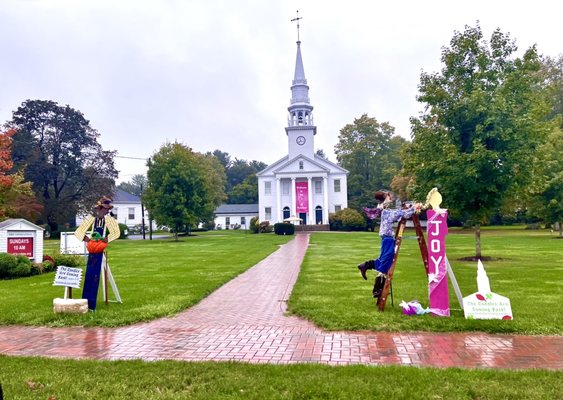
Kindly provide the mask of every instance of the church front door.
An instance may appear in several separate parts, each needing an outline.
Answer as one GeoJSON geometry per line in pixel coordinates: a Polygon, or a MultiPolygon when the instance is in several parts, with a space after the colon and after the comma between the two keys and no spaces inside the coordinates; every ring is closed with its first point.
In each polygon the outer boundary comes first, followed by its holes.
{"type": "Polygon", "coordinates": [[[307,214],[305,213],[299,213],[299,218],[301,218],[302,222],[302,224],[306,225],[307,223],[307,214]]]}

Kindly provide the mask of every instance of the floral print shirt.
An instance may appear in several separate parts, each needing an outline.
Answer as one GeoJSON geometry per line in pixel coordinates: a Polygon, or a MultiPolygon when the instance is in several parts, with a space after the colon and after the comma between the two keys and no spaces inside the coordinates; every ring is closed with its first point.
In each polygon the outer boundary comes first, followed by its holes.
{"type": "Polygon", "coordinates": [[[384,209],[381,214],[381,223],[379,233],[380,236],[394,236],[393,227],[393,223],[398,221],[402,218],[409,218],[413,215],[415,211],[415,207],[411,207],[407,209],[384,209]]]}

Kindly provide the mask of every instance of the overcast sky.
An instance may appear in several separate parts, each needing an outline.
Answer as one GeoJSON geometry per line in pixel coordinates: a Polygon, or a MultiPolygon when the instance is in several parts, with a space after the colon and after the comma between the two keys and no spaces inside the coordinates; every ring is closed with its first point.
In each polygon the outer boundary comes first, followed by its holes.
{"type": "Polygon", "coordinates": [[[478,20],[487,38],[497,26],[516,39],[520,52],[536,43],[540,53],[552,56],[562,53],[563,25],[560,20],[563,10],[562,3],[550,0],[520,1],[425,1],[231,0],[19,0],[1,0],[0,8],[0,123],[10,119],[13,111],[27,99],[53,100],[81,111],[99,133],[103,149],[119,151],[116,163],[122,181],[129,181],[132,175],[146,172],[145,162],[120,157],[149,157],[167,141],[179,141],[200,152],[222,150],[237,158],[272,163],[287,154],[286,124],[296,53],[296,26],[291,21],[299,8],[303,60],[317,132],[314,147],[323,149],[332,161],[336,160],[333,152],[340,129],[364,113],[391,124],[402,137],[410,138],[409,117],[418,115],[423,106],[415,100],[421,71],[434,72],[441,69],[440,58],[441,47],[448,44],[455,30],[462,31],[465,25],[474,26],[478,20]]]}

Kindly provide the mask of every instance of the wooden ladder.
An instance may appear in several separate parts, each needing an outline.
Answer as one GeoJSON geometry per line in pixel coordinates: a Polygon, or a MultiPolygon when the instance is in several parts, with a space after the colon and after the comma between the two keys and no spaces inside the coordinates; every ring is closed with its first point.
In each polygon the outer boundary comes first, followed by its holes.
{"type": "MultiPolygon", "coordinates": [[[[393,261],[388,273],[388,277],[385,282],[381,295],[377,300],[376,304],[380,312],[384,311],[388,295],[389,295],[392,285],[392,278],[399,254],[400,247],[402,242],[403,234],[407,221],[405,218],[401,218],[396,229],[394,255],[393,261]]],[[[422,259],[426,274],[428,276],[428,250],[427,248],[423,230],[421,226],[419,218],[417,214],[413,214],[412,219],[417,237],[422,259]]]]}

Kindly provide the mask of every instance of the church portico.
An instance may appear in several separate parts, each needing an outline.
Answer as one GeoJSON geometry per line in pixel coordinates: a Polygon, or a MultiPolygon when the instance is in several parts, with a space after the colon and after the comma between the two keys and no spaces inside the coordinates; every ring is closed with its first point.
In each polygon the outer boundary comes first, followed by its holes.
{"type": "Polygon", "coordinates": [[[291,88],[292,96],[288,110],[288,125],[285,129],[288,143],[288,155],[277,161],[258,173],[259,221],[280,222],[291,217],[300,218],[302,223],[308,225],[329,224],[329,214],[347,207],[347,175],[348,171],[315,153],[314,140],[318,128],[313,124],[313,109],[308,95],[309,87],[305,78],[301,52],[301,42],[297,40],[297,52],[294,77],[291,88]]]}
{"type": "Polygon", "coordinates": [[[328,224],[328,195],[327,188],[328,177],[326,173],[312,176],[306,176],[297,174],[293,175],[276,177],[276,192],[271,194],[275,199],[275,209],[271,215],[276,215],[276,221],[282,221],[292,216],[297,217],[302,219],[304,224],[328,224]],[[307,198],[300,198],[298,193],[303,193],[307,198]]]}

